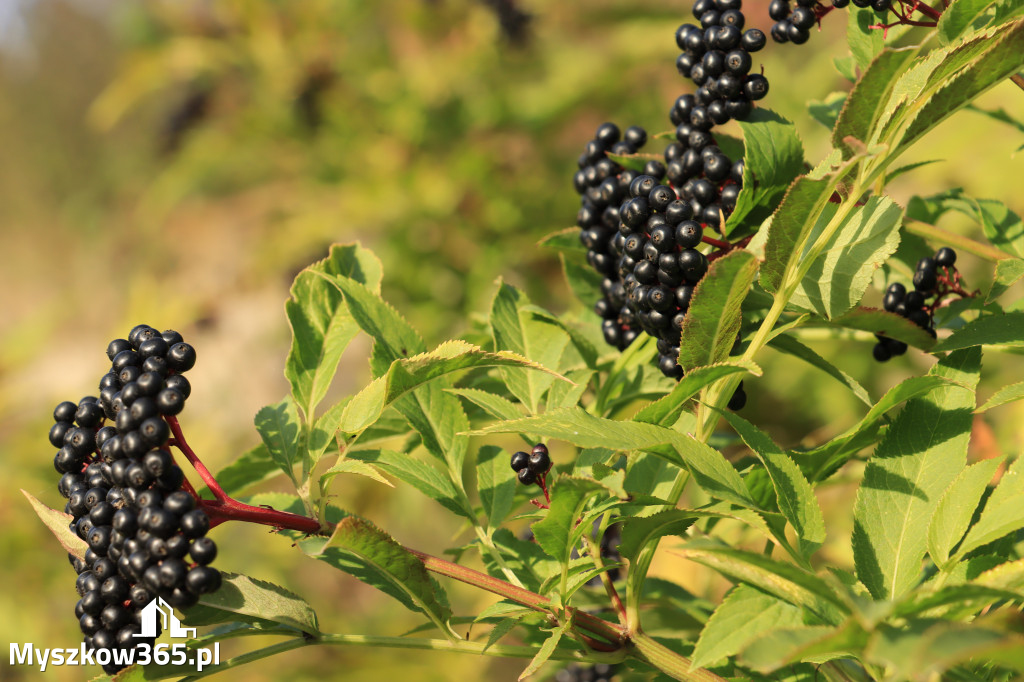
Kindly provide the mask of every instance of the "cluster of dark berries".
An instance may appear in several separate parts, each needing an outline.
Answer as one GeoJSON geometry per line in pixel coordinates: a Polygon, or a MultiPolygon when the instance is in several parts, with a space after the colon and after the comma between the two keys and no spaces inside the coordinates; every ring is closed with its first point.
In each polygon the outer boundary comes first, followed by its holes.
{"type": "Polygon", "coordinates": [[[520,450],[511,455],[511,468],[517,472],[518,480],[525,485],[531,485],[543,479],[552,465],[547,447],[542,444],[536,444],[530,454],[520,450]]]}
{"type": "Polygon", "coordinates": [[[744,31],[740,0],[698,0],[693,10],[701,25],[683,24],[675,34],[681,53],[676,68],[697,85],[697,93],[680,95],[669,112],[677,140],[665,147],[664,160],[650,159],[641,170],[626,169],[607,156],[636,154],[648,140],[644,129],[634,126],[622,133],[613,123],[602,123],[580,157],[573,183],[582,200],[577,220],[590,265],[603,275],[602,296],[594,308],[602,318],[605,341],[619,349],[627,348],[642,330],[658,339],[659,367],[666,376],[679,379],[683,370],[677,363],[681,328],[694,288],[708,270],[708,254],[698,249],[708,229],[718,230],[734,209],[743,179],[744,161],[730,159],[716,144],[711,129],[732,119],[747,119],[754,102],[767,94],[768,82],[761,74],[750,74],[753,63],[750,54],[764,47],[767,38],[757,28],[744,31]]]}
{"type": "MultiPolygon", "coordinates": [[[[966,294],[960,285],[959,274],[955,269],[956,253],[951,247],[941,247],[933,257],[924,257],[918,262],[913,279],[914,291],[908,291],[903,284],[896,282],[889,286],[883,299],[883,309],[906,318],[929,333],[934,339],[936,335],[933,316],[936,302],[948,293],[955,293],[962,296],[966,294]],[[930,305],[928,299],[934,299],[930,305]]],[[[876,360],[882,362],[905,353],[908,345],[900,341],[877,334],[878,341],[873,349],[873,355],[876,360]]]]}
{"type": "MultiPolygon", "coordinates": [[[[810,37],[810,29],[818,22],[818,17],[815,12],[815,7],[818,6],[817,0],[796,0],[796,7],[791,8],[789,0],[772,0],[769,6],[769,17],[776,22],[772,27],[770,34],[777,43],[791,42],[795,44],[802,44],[808,41],[810,37]]],[[[842,4],[844,0],[836,0],[842,4]]]]}
{"type": "MultiPolygon", "coordinates": [[[[67,400],[56,406],[48,440],[58,451],[53,462],[61,477],[57,489],[67,500],[65,511],[74,517],[69,527],[89,545],[83,559],[68,555],[78,575],[76,587],[81,598],[74,608],[88,648],[126,651],[153,640],[139,637],[141,609],[158,596],[179,609],[197,603],[199,595],[216,591],[222,582],[219,571],[207,565],[216,557],[217,547],[206,535],[211,523],[190,492],[182,489],[185,477],[167,449],[171,434],[166,418],[180,413],[191,390],[183,373],[193,367],[197,353],[176,331],[160,332],[144,324],[133,328],[127,339],[116,339],[106,348],[112,369],[99,381],[100,396],[84,398],[76,404],[67,400]]],[[[109,662],[104,669],[113,672],[125,666],[109,662]]]]}
{"type": "Polygon", "coordinates": [[[590,666],[585,666],[580,664],[572,663],[555,674],[555,682],[610,682],[613,676],[616,674],[618,666],[614,665],[601,663],[590,666]]]}

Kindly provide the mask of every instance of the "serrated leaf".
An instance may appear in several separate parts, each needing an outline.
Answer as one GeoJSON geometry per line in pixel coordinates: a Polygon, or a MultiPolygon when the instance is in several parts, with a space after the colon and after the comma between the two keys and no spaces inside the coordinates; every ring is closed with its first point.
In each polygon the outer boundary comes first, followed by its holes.
{"type": "Polygon", "coordinates": [[[794,565],[777,561],[761,554],[731,548],[711,541],[700,540],[689,542],[682,549],[672,551],[687,559],[708,567],[733,580],[750,585],[815,614],[826,622],[836,624],[842,620],[842,614],[847,610],[825,581],[817,576],[794,565]]]}
{"type": "Polygon", "coordinates": [[[856,397],[869,406],[872,404],[870,397],[867,392],[860,383],[807,346],[791,336],[783,334],[773,338],[768,345],[775,349],[798,358],[821,370],[851,390],[856,397]]]}
{"type": "Polygon", "coordinates": [[[849,158],[854,152],[853,148],[843,141],[850,137],[865,144],[873,138],[873,131],[880,121],[889,102],[891,92],[899,76],[918,55],[919,47],[898,49],[886,49],[872,59],[863,74],[857,81],[836,121],[832,136],[832,143],[835,148],[842,150],[845,157],[849,158]]]}
{"type": "Polygon", "coordinates": [[[1005,562],[978,575],[972,583],[997,589],[1020,591],[1024,586],[1024,558],[1013,561],[1005,562]]]}
{"type": "Polygon", "coordinates": [[[351,474],[363,476],[384,484],[390,487],[394,487],[381,473],[379,469],[363,461],[345,458],[338,462],[326,471],[320,476],[321,486],[325,486],[328,481],[341,474],[351,474]]]}
{"type": "MultiPolygon", "coordinates": [[[[888,412],[902,403],[950,383],[945,377],[929,375],[920,377],[910,377],[887,391],[859,422],[826,443],[805,453],[806,457],[817,460],[826,460],[862,434],[868,432],[877,421],[888,412]]],[[[819,464],[820,469],[828,465],[819,464]]]]}
{"type": "Polygon", "coordinates": [[[759,590],[741,583],[733,589],[712,614],[703,630],[694,650],[691,664],[692,668],[707,667],[741,651],[749,644],[776,629],[803,626],[801,609],[759,590]]]}
{"type": "Polygon", "coordinates": [[[941,44],[949,44],[968,31],[982,28],[987,22],[986,15],[990,9],[994,9],[995,0],[954,0],[943,11],[937,23],[937,34],[941,44]]]}
{"type": "Polygon", "coordinates": [[[751,231],[770,215],[792,181],[803,172],[804,151],[795,127],[792,123],[770,110],[758,107],[743,121],[738,121],[744,140],[744,171],[742,187],[737,198],[736,206],[726,222],[725,236],[738,232],[741,225],[746,228],[743,232],[751,231]]]}
{"type": "Polygon", "coordinates": [[[483,367],[517,367],[546,373],[566,381],[564,377],[515,353],[508,351],[488,352],[472,344],[459,340],[451,340],[442,344],[430,352],[394,361],[387,372],[353,397],[344,410],[340,425],[341,430],[351,433],[357,433],[376,421],[387,407],[403,396],[428,382],[457,371],[483,367]]]}
{"type": "Polygon", "coordinates": [[[518,419],[525,416],[521,409],[516,404],[504,397],[481,389],[461,388],[444,389],[451,394],[463,397],[495,417],[502,420],[518,419]]]}
{"type": "Polygon", "coordinates": [[[900,315],[879,309],[859,307],[831,321],[830,326],[834,326],[881,334],[904,342],[914,347],[929,350],[935,345],[935,340],[924,330],[900,315]]]}
{"type": "Polygon", "coordinates": [[[943,120],[997,83],[1015,74],[1024,63],[1020,46],[1024,36],[1024,21],[1019,20],[1001,27],[986,39],[984,52],[955,75],[945,76],[939,68],[933,76],[942,77],[944,85],[929,96],[918,100],[910,111],[913,115],[909,124],[892,146],[894,155],[909,146],[943,120]]]}
{"type": "Polygon", "coordinates": [[[303,428],[297,405],[292,397],[288,396],[278,403],[261,408],[255,416],[255,425],[273,461],[295,482],[294,465],[302,461],[303,442],[303,428]]]}
{"type": "Polygon", "coordinates": [[[188,624],[205,625],[229,620],[233,617],[229,614],[282,624],[310,634],[319,633],[318,619],[312,607],[302,598],[281,586],[236,573],[222,572],[222,586],[214,593],[201,596],[197,606],[189,608],[185,613],[188,624]]]}
{"type": "Polygon", "coordinates": [[[473,432],[469,435],[482,435],[494,433],[535,433],[543,437],[561,439],[581,447],[604,447],[617,450],[630,451],[640,449],[650,449],[677,465],[686,467],[692,472],[697,483],[710,494],[746,506],[754,506],[739,475],[720,453],[689,436],[667,428],[636,422],[624,422],[597,417],[575,407],[555,411],[539,416],[498,423],[473,432]],[[671,445],[673,450],[657,449],[659,445],[671,445]]]}
{"type": "Polygon", "coordinates": [[[642,550],[652,542],[667,535],[673,535],[682,536],[695,520],[704,516],[699,511],[680,509],[669,509],[644,517],[632,517],[623,522],[621,533],[621,540],[618,550],[621,556],[634,562],[642,550]]]}
{"type": "Polygon", "coordinates": [[[536,541],[546,553],[564,565],[569,561],[569,557],[576,544],[572,539],[573,535],[584,532],[587,528],[577,528],[577,522],[585,504],[592,496],[598,493],[598,489],[594,486],[573,478],[560,477],[550,486],[551,502],[545,517],[531,526],[536,541]]]}
{"type": "MultiPolygon", "coordinates": [[[[792,304],[812,311],[831,320],[847,312],[857,304],[870,284],[874,273],[895,251],[899,243],[899,231],[904,210],[888,198],[871,197],[842,221],[824,248],[812,263],[790,299],[792,304]]],[[[829,204],[822,212],[814,228],[808,236],[808,244],[813,244],[836,214],[836,205],[829,204]]]]}
{"type": "Polygon", "coordinates": [[[564,635],[568,630],[572,623],[571,619],[566,619],[558,627],[553,630],[551,635],[545,640],[534,657],[518,678],[520,682],[536,672],[551,656],[564,635]]]}
{"type": "Polygon", "coordinates": [[[975,412],[980,413],[1007,403],[1019,400],[1024,399],[1024,382],[1020,382],[1003,387],[991,396],[985,404],[978,408],[975,412]]]}
{"type": "Polygon", "coordinates": [[[452,615],[443,589],[431,579],[421,560],[400,545],[386,533],[365,519],[350,516],[341,520],[326,543],[313,540],[299,543],[312,556],[348,573],[398,599],[409,609],[423,613],[445,634],[454,639],[458,638],[447,623],[452,615]]]}
{"type": "Polygon", "coordinates": [[[336,372],[340,356],[360,329],[345,306],[341,294],[323,279],[321,275],[351,278],[379,291],[382,274],[382,265],[375,255],[357,244],[331,246],[328,257],[308,267],[297,276],[290,290],[290,299],[284,304],[293,337],[285,367],[285,375],[292,387],[292,396],[303,412],[308,423],[312,423],[317,405],[324,397],[336,372]]]}
{"type": "Polygon", "coordinates": [[[85,553],[88,549],[88,544],[69,528],[69,524],[73,521],[73,516],[50,508],[25,490],[21,489],[22,494],[26,497],[40,519],[47,527],[66,551],[78,558],[84,560],[85,553]]]}
{"type": "Polygon", "coordinates": [[[477,465],[477,484],[483,508],[488,520],[488,526],[492,529],[498,529],[513,508],[516,489],[516,473],[511,469],[506,451],[495,446],[480,447],[477,465]]]}
{"type": "Polygon", "coordinates": [[[634,421],[643,422],[664,426],[670,426],[676,422],[684,409],[687,400],[700,392],[703,388],[728,375],[740,372],[746,372],[759,377],[763,371],[754,363],[735,360],[696,368],[686,373],[668,395],[642,408],[634,417],[634,421]]]}
{"type": "Polygon", "coordinates": [[[993,284],[986,298],[986,303],[991,303],[1002,294],[1011,286],[1024,277],[1024,259],[1020,259],[1014,258],[1001,260],[996,263],[993,284]]]}
{"type": "Polygon", "coordinates": [[[878,22],[878,16],[869,8],[862,8],[850,7],[848,13],[847,41],[852,55],[861,69],[867,68],[874,58],[884,48],[884,38],[881,31],[868,28],[878,22]]]}
{"type": "Polygon", "coordinates": [[[988,499],[978,521],[968,532],[961,547],[957,551],[957,557],[962,557],[971,551],[1024,527],[1024,506],[1020,503],[1024,494],[1024,456],[1013,462],[1009,468],[1003,475],[988,499]]]}
{"type": "Polygon", "coordinates": [[[333,405],[317,418],[309,432],[308,443],[308,448],[310,460],[310,471],[316,465],[327,450],[332,445],[337,445],[336,437],[344,410],[351,398],[347,398],[333,405]]]}
{"type": "Polygon", "coordinates": [[[928,374],[958,382],[932,389],[929,393],[910,401],[895,420],[867,465],[854,507],[853,547],[857,576],[875,599],[894,599],[910,589],[920,578],[921,562],[926,549],[926,534],[920,531],[930,519],[941,495],[965,464],[975,402],[974,393],[980,371],[981,353],[977,348],[953,353],[934,366],[928,374]]]}
{"type": "Polygon", "coordinates": [[[1024,312],[1010,312],[1012,313],[986,315],[968,323],[956,331],[949,337],[939,342],[932,348],[932,352],[941,352],[957,350],[982,345],[992,345],[1019,346],[1024,345],[1024,312]]]}
{"type": "Polygon", "coordinates": [[[722,411],[722,415],[737,432],[762,463],[771,478],[780,510],[796,531],[805,555],[809,555],[825,541],[825,527],[821,509],[810,485],[795,462],[765,433],[743,418],[728,411],[722,411]]]}
{"type": "Polygon", "coordinates": [[[456,488],[452,481],[434,466],[416,459],[410,455],[388,450],[367,450],[350,452],[349,458],[379,465],[385,472],[414,487],[452,512],[467,519],[476,520],[465,494],[456,488]]]}
{"type": "Polygon", "coordinates": [[[812,179],[806,176],[798,177],[789,188],[772,217],[771,224],[765,244],[765,260],[760,269],[760,285],[770,293],[778,292],[788,268],[797,263],[804,243],[814,224],[812,217],[818,216],[831,197],[843,170],[819,179],[812,179]]]}
{"type": "Polygon", "coordinates": [[[734,344],[741,322],[741,306],[756,276],[759,261],[750,253],[740,249],[712,262],[707,273],[694,290],[693,298],[683,322],[678,363],[687,371],[701,366],[712,365],[725,360],[734,344]]]}
{"type": "Polygon", "coordinates": [[[964,469],[944,492],[938,503],[929,525],[927,539],[927,551],[937,566],[943,568],[947,562],[951,551],[959,542],[966,532],[988,484],[1002,460],[998,459],[990,459],[975,464],[964,469]]]}
{"type": "Polygon", "coordinates": [[[497,623],[490,632],[484,647],[485,651],[509,633],[522,621],[523,617],[519,617],[507,618],[497,623]]]}
{"type": "MultiPolygon", "coordinates": [[[[556,325],[547,320],[540,319],[524,309],[532,304],[522,291],[502,282],[493,301],[490,318],[495,347],[501,350],[508,350],[525,357],[545,367],[557,367],[562,353],[569,341],[568,335],[556,325]]],[[[553,376],[517,369],[503,368],[501,372],[510,391],[532,412],[538,412],[541,397],[554,381],[553,376]]]]}

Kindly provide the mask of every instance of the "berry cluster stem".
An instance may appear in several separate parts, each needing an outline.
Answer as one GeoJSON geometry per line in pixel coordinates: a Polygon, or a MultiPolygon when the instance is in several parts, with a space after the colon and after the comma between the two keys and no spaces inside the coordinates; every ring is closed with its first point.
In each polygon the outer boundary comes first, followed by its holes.
{"type": "Polygon", "coordinates": [[[324,531],[318,520],[304,516],[275,510],[267,507],[258,507],[242,503],[229,496],[218,483],[212,474],[188,444],[185,438],[180,424],[175,416],[164,416],[174,437],[171,442],[186,458],[209,488],[215,499],[211,500],[201,499],[186,478],[183,485],[196,499],[199,505],[209,516],[211,528],[230,519],[271,526],[280,529],[286,528],[310,534],[316,534],[324,531]]]}

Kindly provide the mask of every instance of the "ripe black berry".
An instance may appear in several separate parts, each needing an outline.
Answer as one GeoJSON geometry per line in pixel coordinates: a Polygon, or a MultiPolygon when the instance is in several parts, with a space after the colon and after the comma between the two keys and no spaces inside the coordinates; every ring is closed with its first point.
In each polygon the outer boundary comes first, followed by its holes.
{"type": "Polygon", "coordinates": [[[937,266],[950,268],[954,266],[957,256],[956,252],[951,247],[941,247],[936,254],[934,261],[937,266]]]}
{"type": "Polygon", "coordinates": [[[536,474],[528,468],[525,468],[521,470],[520,469],[517,475],[519,482],[525,485],[530,485],[536,482],[536,474]]]}
{"type": "Polygon", "coordinates": [[[551,462],[547,447],[542,444],[536,444],[529,457],[528,467],[530,471],[539,476],[544,474],[551,468],[551,462]]]}

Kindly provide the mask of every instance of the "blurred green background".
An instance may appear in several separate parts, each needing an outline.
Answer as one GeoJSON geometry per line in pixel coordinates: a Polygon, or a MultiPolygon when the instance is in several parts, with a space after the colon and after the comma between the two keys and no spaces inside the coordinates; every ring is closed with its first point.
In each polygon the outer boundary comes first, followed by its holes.
{"type": "MultiPolygon", "coordinates": [[[[214,471],[257,442],[252,415],[288,391],[281,369],[291,339],[282,307],[293,275],[335,243],[359,240],[376,251],[385,265],[384,294],[423,333],[429,346],[463,332],[488,306],[498,276],[526,289],[533,300],[558,312],[575,308],[553,252],[535,246],[540,236],[573,224],[578,201],[570,183],[577,153],[604,119],[663,132],[672,100],[690,86],[675,73],[674,29],[689,16],[689,2],[618,0],[513,3],[532,18],[511,38],[491,5],[470,0],[145,2],[65,0],[4,0],[0,49],[0,391],[0,640],[50,647],[76,646],[74,572],[19,492],[20,487],[60,507],[47,432],[55,403],[96,392],[107,342],[140,322],[181,331],[200,350],[192,397],[182,419],[191,443],[214,471]]],[[[326,632],[398,635],[418,623],[396,603],[345,575],[303,557],[263,527],[214,531],[222,550],[216,565],[283,584],[314,602],[326,632]]],[[[1024,213],[1022,134],[973,112],[962,112],[943,125],[904,160],[944,159],[901,178],[889,189],[898,201],[959,186],[976,196],[999,198],[1024,213]]],[[[523,663],[452,655],[318,647],[292,653],[220,676],[226,680],[515,679],[523,663]]],[[[789,446],[821,440],[851,424],[862,411],[844,388],[771,350],[763,359],[765,378],[749,383],[747,416],[789,446]]],[[[812,164],[827,151],[828,131],[807,114],[805,102],[848,87],[831,63],[845,54],[845,15],[830,16],[808,46],[772,46],[757,55],[773,85],[765,104],[797,123],[812,164]]],[[[403,543],[437,554],[461,531],[456,518],[408,489],[345,480],[336,486],[337,504],[375,520],[403,543]]],[[[869,343],[811,343],[875,394],[930,364],[919,352],[880,367],[871,360],[869,343]]],[[[856,466],[820,492],[832,525],[822,559],[845,566],[856,466]]],[[[995,409],[977,422],[974,456],[1021,451],[1024,402],[995,409]]],[[[334,394],[351,393],[368,380],[365,338],[346,352],[334,394]]],[[[1022,374],[1019,357],[987,358],[980,399],[1022,374]]],[[[1024,112],[1024,93],[1004,82],[980,100],[980,107],[1024,112]]],[[[721,589],[697,572],[666,560],[657,569],[696,590],[721,589]]],[[[457,612],[469,614],[494,600],[449,584],[457,612]]],[[[985,287],[991,268],[964,253],[960,261],[971,285],[985,287]]],[[[44,673],[47,680],[83,680],[96,671],[60,667],[44,673]]],[[[11,667],[0,659],[1,680],[40,679],[39,671],[11,667]]],[[[748,24],[768,28],[766,2],[747,2],[748,24]]],[[[978,237],[981,230],[959,215],[941,226],[978,237]]]]}

